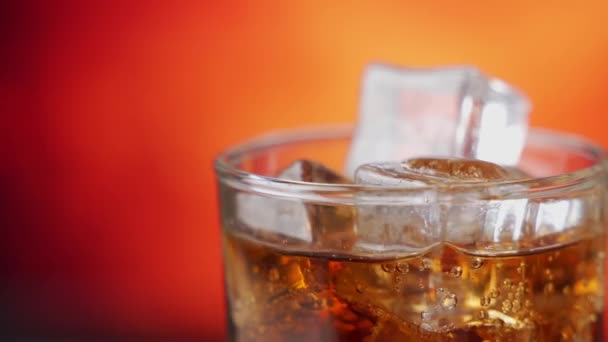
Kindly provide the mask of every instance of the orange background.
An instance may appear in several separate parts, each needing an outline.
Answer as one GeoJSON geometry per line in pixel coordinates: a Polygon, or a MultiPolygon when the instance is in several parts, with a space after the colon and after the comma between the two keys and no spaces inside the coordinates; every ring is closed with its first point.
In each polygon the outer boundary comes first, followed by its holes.
{"type": "Polygon", "coordinates": [[[577,132],[607,146],[608,70],[608,2],[502,1],[386,1],[300,1],[243,1],[218,3],[208,1],[109,1],[103,2],[22,0],[7,3],[0,11],[0,100],[3,110],[0,179],[3,225],[0,258],[0,337],[79,337],[94,336],[144,338],[157,335],[161,340],[220,339],[224,332],[224,309],[217,199],[211,160],[221,149],[250,136],[273,129],[317,123],[355,121],[358,81],[365,63],[374,60],[414,66],[471,63],[522,88],[534,102],[532,125],[577,132]]]}

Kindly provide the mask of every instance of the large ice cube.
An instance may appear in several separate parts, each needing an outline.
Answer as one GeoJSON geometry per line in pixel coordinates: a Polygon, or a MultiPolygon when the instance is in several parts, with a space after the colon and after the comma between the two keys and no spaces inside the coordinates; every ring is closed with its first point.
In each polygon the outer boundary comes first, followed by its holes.
{"type": "Polygon", "coordinates": [[[357,248],[380,251],[413,252],[422,250],[442,241],[463,245],[468,245],[483,241],[492,242],[501,242],[518,240],[524,232],[527,199],[510,199],[492,200],[470,197],[465,200],[451,198],[459,196],[449,186],[459,183],[473,183],[519,179],[524,175],[520,172],[501,167],[495,164],[478,160],[417,158],[400,163],[395,162],[366,164],[357,169],[355,179],[357,183],[363,184],[411,188],[412,192],[404,191],[393,197],[389,192],[365,192],[357,195],[358,223],[358,239],[357,248]]]}
{"type": "Polygon", "coordinates": [[[377,64],[368,66],[363,79],[359,118],[347,162],[346,171],[348,175],[353,175],[356,168],[365,163],[402,159],[422,155],[449,156],[480,159],[504,165],[516,165],[522,151],[527,130],[527,122],[530,105],[523,95],[503,81],[487,78],[475,67],[463,66],[425,69],[398,68],[377,64]]]}
{"type": "MultiPolygon", "coordinates": [[[[296,199],[279,198],[267,197],[255,194],[242,193],[237,195],[238,219],[250,227],[263,231],[276,234],[305,242],[322,249],[337,248],[349,249],[355,241],[355,223],[354,208],[349,206],[341,206],[315,203],[308,204],[296,199]]],[[[306,182],[342,184],[351,183],[348,179],[319,163],[305,160],[298,160],[289,165],[277,176],[281,179],[306,182]]]]}

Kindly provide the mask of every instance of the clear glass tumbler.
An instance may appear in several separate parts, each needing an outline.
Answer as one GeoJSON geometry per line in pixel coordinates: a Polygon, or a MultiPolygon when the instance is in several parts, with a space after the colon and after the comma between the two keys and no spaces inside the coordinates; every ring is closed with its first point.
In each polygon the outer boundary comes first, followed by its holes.
{"type": "Polygon", "coordinates": [[[215,163],[220,193],[229,333],[229,340],[237,341],[602,341],[603,328],[606,185],[606,154],[602,149],[574,136],[545,130],[531,130],[519,167],[532,177],[519,181],[499,181],[408,189],[350,184],[308,183],[275,178],[281,169],[297,159],[315,160],[335,170],[342,170],[350,141],[352,127],[344,125],[283,131],[261,137],[228,150],[219,156],[215,163]]]}

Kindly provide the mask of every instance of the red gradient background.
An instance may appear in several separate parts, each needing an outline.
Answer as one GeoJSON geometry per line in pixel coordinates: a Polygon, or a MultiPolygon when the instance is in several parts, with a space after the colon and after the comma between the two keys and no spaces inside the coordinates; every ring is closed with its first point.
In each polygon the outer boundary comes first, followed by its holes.
{"type": "Polygon", "coordinates": [[[306,124],[355,121],[358,80],[365,63],[374,60],[409,65],[472,63],[519,86],[534,100],[533,125],[576,132],[608,146],[607,124],[608,92],[608,2],[502,1],[405,1],[401,2],[247,1],[217,3],[209,1],[42,1],[4,1],[0,10],[0,100],[3,116],[0,140],[0,193],[2,225],[0,244],[0,340],[26,337],[117,338],[173,341],[221,339],[224,333],[224,308],[217,200],[211,159],[222,149],[245,138],[269,130],[306,124]]]}

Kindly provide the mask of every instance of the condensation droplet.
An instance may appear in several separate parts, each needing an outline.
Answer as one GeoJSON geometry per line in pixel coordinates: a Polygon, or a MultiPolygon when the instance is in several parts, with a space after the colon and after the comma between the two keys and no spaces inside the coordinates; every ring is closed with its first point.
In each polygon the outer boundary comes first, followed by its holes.
{"type": "Polygon", "coordinates": [[[483,260],[480,258],[473,258],[472,262],[471,263],[471,267],[474,269],[480,269],[483,264],[483,260]]]}
{"type": "Polygon", "coordinates": [[[395,271],[395,265],[391,263],[383,263],[381,266],[382,270],[388,273],[391,273],[395,271]]]}
{"type": "Polygon", "coordinates": [[[462,274],[462,267],[458,266],[455,266],[451,268],[449,272],[450,275],[455,278],[459,278],[462,274]]]}
{"type": "Polygon", "coordinates": [[[512,306],[512,304],[510,300],[507,299],[503,301],[502,306],[502,311],[507,312],[509,312],[511,310],[512,306]]]}
{"type": "Polygon", "coordinates": [[[401,273],[405,273],[409,272],[409,264],[406,262],[398,262],[396,266],[397,271],[401,273]]]}
{"type": "Polygon", "coordinates": [[[457,298],[455,294],[449,293],[442,298],[440,303],[443,308],[446,309],[450,310],[454,308],[456,306],[457,302],[457,298]]]}

